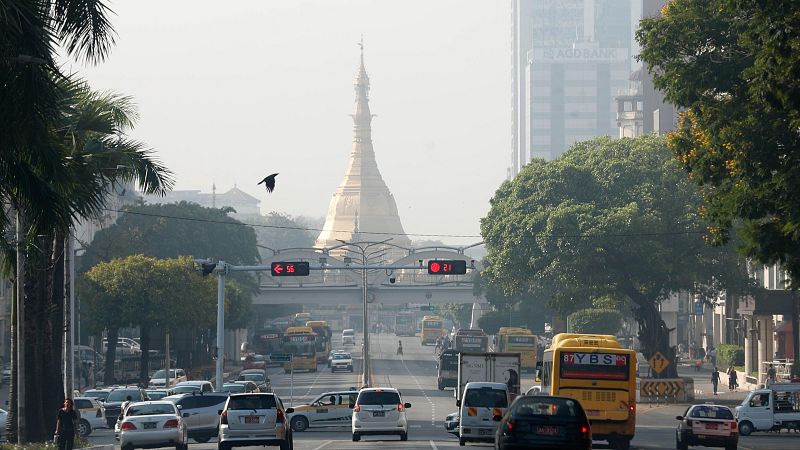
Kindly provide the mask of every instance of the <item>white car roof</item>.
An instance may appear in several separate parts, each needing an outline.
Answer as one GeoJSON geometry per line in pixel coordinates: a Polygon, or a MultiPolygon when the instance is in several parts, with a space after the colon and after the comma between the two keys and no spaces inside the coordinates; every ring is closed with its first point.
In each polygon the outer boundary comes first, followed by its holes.
{"type": "Polygon", "coordinates": [[[506,390],[509,388],[505,383],[489,382],[470,382],[466,384],[465,389],[473,389],[488,388],[506,390]]]}

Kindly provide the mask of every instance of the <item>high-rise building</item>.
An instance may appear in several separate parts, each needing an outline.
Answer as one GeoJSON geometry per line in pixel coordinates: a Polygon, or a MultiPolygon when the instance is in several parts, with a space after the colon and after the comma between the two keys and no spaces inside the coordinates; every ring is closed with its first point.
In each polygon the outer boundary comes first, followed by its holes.
{"type": "MultiPolygon", "coordinates": [[[[642,76],[642,93],[644,101],[644,112],[643,116],[644,126],[644,133],[650,133],[663,134],[675,129],[677,117],[677,111],[674,105],[665,102],[663,95],[660,91],[655,88],[651,74],[648,72],[642,76]]],[[[658,16],[660,12],[667,0],[643,0],[643,7],[642,11],[643,17],[649,17],[658,16]]]]}
{"type": "Polygon", "coordinates": [[[638,15],[639,2],[635,0],[512,0],[512,158],[509,176],[513,177],[533,158],[553,159],[559,156],[574,142],[602,135],[618,136],[614,98],[619,90],[627,87],[633,63],[633,17],[638,15]]]}

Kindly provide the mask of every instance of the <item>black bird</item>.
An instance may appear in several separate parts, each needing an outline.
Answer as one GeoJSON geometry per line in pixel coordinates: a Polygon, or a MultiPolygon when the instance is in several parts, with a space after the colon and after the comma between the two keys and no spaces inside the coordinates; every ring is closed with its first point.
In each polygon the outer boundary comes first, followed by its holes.
{"type": "Polygon", "coordinates": [[[274,190],[275,186],[275,178],[278,174],[277,172],[266,177],[257,184],[261,184],[264,183],[268,192],[272,192],[274,190]]]}

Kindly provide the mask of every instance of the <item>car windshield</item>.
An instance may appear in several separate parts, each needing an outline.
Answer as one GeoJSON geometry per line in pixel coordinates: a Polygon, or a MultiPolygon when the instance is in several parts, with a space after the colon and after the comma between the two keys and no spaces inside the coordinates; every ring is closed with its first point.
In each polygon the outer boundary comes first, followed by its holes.
{"type": "Polygon", "coordinates": [[[243,410],[266,409],[272,409],[276,407],[275,398],[271,395],[242,395],[230,398],[227,409],[230,410],[243,410]]]}
{"type": "MultiPolygon", "coordinates": [[[[166,370],[158,370],[153,374],[152,378],[159,379],[167,378],[166,377],[166,370]]],[[[176,375],[176,370],[170,370],[170,378],[174,378],[178,375],[176,375]]]]}
{"type": "Polygon", "coordinates": [[[225,392],[240,393],[245,391],[246,386],[243,384],[224,384],[222,390],[225,392]]]}
{"type": "Polygon", "coordinates": [[[350,354],[342,353],[340,354],[334,354],[333,357],[334,360],[349,359],[351,359],[351,355],[350,354]]]}
{"type": "Polygon", "coordinates": [[[572,417],[578,417],[582,416],[581,409],[578,403],[574,400],[554,398],[537,397],[531,398],[520,398],[514,406],[513,414],[519,416],[549,416],[572,417]]]}
{"type": "Polygon", "coordinates": [[[241,381],[252,381],[258,383],[262,383],[264,380],[264,376],[261,374],[252,373],[254,374],[244,374],[240,375],[238,379],[241,381]]]}
{"type": "Polygon", "coordinates": [[[361,393],[358,399],[358,403],[361,405],[396,405],[400,403],[400,395],[396,392],[367,391],[361,393]]]}
{"type": "Polygon", "coordinates": [[[166,396],[167,396],[167,392],[163,391],[148,391],[147,394],[149,400],[158,400],[166,396]]]}
{"type": "Polygon", "coordinates": [[[175,406],[167,403],[161,403],[157,404],[135,404],[129,407],[127,410],[126,416],[138,416],[159,415],[168,414],[172,415],[176,414],[175,406]]]}
{"type": "Polygon", "coordinates": [[[175,393],[183,393],[198,392],[201,390],[200,386],[184,385],[182,386],[176,386],[171,390],[175,393]]]}
{"type": "Polygon", "coordinates": [[[127,396],[131,396],[132,401],[138,401],[142,400],[140,391],[137,389],[121,389],[110,392],[106,400],[108,402],[122,402],[127,400],[127,396]]]}
{"type": "Polygon", "coordinates": [[[713,405],[704,405],[700,406],[697,406],[690,412],[689,416],[693,418],[703,418],[718,419],[733,420],[733,415],[730,409],[726,407],[713,405]]]}
{"type": "Polygon", "coordinates": [[[504,390],[489,388],[482,388],[478,389],[470,389],[465,396],[464,405],[472,407],[488,407],[492,408],[497,407],[503,408],[507,407],[507,398],[506,391],[504,390]]]}

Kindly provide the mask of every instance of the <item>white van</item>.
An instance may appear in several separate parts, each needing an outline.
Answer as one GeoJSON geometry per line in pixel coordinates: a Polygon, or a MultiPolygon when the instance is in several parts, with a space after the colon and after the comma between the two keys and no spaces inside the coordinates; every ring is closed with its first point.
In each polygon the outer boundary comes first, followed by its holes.
{"type": "Polygon", "coordinates": [[[355,339],[354,334],[355,334],[353,329],[344,329],[342,332],[342,345],[355,345],[355,339]]]}
{"type": "Polygon", "coordinates": [[[507,385],[503,383],[487,382],[471,382],[466,384],[461,401],[456,401],[459,408],[460,421],[459,426],[459,445],[463,446],[467,441],[477,441],[494,442],[495,434],[499,424],[499,417],[503,416],[510,403],[510,397],[507,385]]]}
{"type": "Polygon", "coordinates": [[[738,423],[739,433],[745,437],[754,431],[778,431],[784,428],[800,428],[800,383],[775,383],[768,389],[760,389],[750,392],[740,405],[735,408],[735,416],[738,423]]]}

